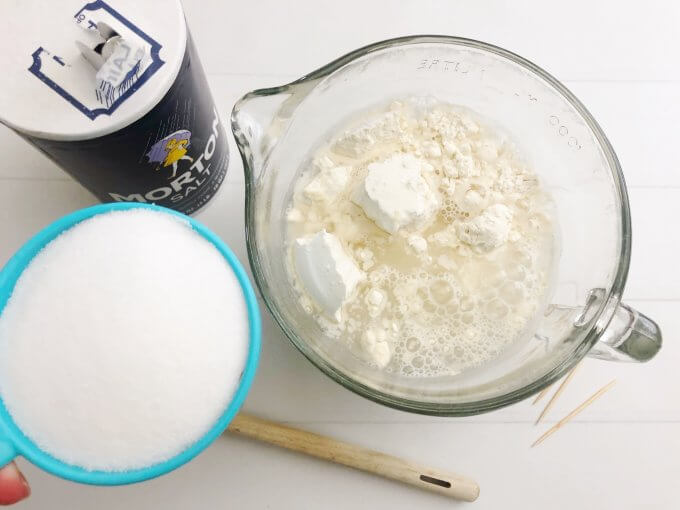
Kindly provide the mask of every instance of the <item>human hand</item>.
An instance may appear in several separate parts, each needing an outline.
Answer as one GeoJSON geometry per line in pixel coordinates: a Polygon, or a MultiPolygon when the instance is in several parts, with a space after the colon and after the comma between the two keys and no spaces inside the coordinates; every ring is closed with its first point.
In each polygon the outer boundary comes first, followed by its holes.
{"type": "Polygon", "coordinates": [[[0,505],[10,505],[27,498],[30,494],[30,488],[26,480],[23,475],[19,470],[13,461],[0,469],[0,505]]]}

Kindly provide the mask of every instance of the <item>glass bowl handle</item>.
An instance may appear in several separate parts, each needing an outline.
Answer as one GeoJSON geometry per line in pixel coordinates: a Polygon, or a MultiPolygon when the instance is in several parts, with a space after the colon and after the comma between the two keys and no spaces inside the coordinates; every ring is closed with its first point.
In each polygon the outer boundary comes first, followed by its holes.
{"type": "MultiPolygon", "coordinates": [[[[601,334],[600,339],[589,352],[589,356],[610,361],[643,362],[650,360],[657,354],[662,345],[662,333],[657,323],[645,315],[623,303],[619,303],[609,324],[601,334]]],[[[597,294],[603,293],[604,289],[593,289],[589,296],[588,302],[597,302],[602,297],[597,294]]]]}

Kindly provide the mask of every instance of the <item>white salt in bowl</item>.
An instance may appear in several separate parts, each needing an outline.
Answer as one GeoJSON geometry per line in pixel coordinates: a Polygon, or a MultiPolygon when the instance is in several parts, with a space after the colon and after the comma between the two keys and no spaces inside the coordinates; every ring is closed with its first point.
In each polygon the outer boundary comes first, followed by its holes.
{"type": "Polygon", "coordinates": [[[192,229],[214,245],[227,262],[236,277],[241,288],[248,315],[249,341],[246,362],[237,388],[224,412],[207,432],[187,449],[165,461],[141,468],[124,471],[105,471],[89,470],[62,461],[40,449],[15,423],[0,395],[0,466],[5,465],[17,456],[22,456],[37,466],[53,474],[76,482],[99,485],[118,485],[138,482],[159,476],[177,468],[195,457],[224,431],[241,406],[252,383],[259,358],[261,330],[259,310],[254,292],[245,271],[235,255],[218,237],[203,225],[189,217],[171,210],[154,205],[133,203],[115,203],[98,205],[74,212],[56,221],[34,236],[9,260],[0,273],[0,315],[4,309],[22,272],[43,248],[62,233],[84,220],[103,213],[141,208],[161,212],[181,218],[190,225],[192,229]]]}

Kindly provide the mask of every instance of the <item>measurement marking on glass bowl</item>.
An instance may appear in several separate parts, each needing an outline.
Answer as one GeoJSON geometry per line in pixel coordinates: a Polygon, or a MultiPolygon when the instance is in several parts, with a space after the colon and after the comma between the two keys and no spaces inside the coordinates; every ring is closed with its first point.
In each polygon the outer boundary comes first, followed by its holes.
{"type": "MultiPolygon", "coordinates": [[[[444,71],[451,71],[463,74],[467,74],[472,68],[458,61],[452,61],[435,58],[420,59],[416,69],[417,71],[422,69],[427,70],[435,68],[444,71]]],[[[483,69],[479,71],[483,73],[483,69]]]]}
{"type": "Polygon", "coordinates": [[[526,96],[530,102],[537,102],[538,100],[538,98],[530,93],[527,92],[525,93],[520,94],[519,92],[516,92],[513,94],[517,97],[521,97],[526,94],[526,96]]]}
{"type": "MultiPolygon", "coordinates": [[[[549,124],[557,127],[557,131],[560,136],[567,136],[569,133],[567,126],[560,124],[560,119],[555,115],[551,115],[548,120],[549,124]]],[[[582,147],[577,138],[571,135],[568,139],[568,146],[573,148],[576,150],[580,150],[582,147]]]]}

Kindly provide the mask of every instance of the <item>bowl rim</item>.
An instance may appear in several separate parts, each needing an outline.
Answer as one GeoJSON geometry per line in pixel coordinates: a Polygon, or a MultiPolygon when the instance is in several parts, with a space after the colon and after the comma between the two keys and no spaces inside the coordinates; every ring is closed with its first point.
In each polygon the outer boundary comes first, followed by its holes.
{"type": "Polygon", "coordinates": [[[504,48],[473,39],[446,35],[430,35],[424,34],[388,39],[364,46],[346,54],[286,85],[255,90],[245,95],[236,103],[232,112],[231,124],[244,167],[246,190],[246,237],[248,256],[257,286],[268,309],[293,345],[314,365],[332,379],[351,391],[378,403],[400,410],[434,416],[467,416],[495,410],[518,402],[540,391],[561,378],[585,357],[613,318],[626,282],[630,261],[632,235],[629,204],[625,181],[619,161],[609,141],[594,117],[569,89],[549,73],[534,63],[504,48]],[[257,233],[255,227],[255,170],[250,149],[235,116],[243,103],[255,97],[263,97],[287,93],[299,86],[328,76],[354,60],[382,50],[420,44],[444,44],[468,47],[499,56],[531,72],[555,89],[581,116],[601,147],[612,175],[615,192],[619,202],[620,233],[618,257],[615,273],[600,307],[591,319],[591,327],[582,340],[567,357],[540,378],[517,389],[500,396],[461,403],[443,403],[423,401],[392,395],[364,384],[347,375],[323,358],[290,328],[271,297],[265,276],[261,268],[257,246],[257,233]]]}
{"type": "Polygon", "coordinates": [[[99,214],[134,209],[146,209],[172,215],[187,223],[191,228],[213,244],[225,259],[235,275],[242,290],[248,314],[249,330],[248,356],[238,386],[228,406],[211,428],[199,439],[188,448],[167,460],[147,467],[125,471],[110,471],[88,470],[59,460],[42,450],[21,431],[14,422],[0,397],[0,457],[7,462],[17,455],[21,455],[35,465],[46,471],[68,480],[93,485],[119,485],[139,482],[160,476],[177,468],[194,458],[213,442],[227,427],[242,405],[251,386],[258,365],[261,343],[261,321],[256,297],[245,270],[232,250],[214,233],[200,222],[174,210],[152,204],[123,202],[96,205],[78,210],[60,218],[41,230],[30,239],[13,255],[0,272],[0,288],[4,289],[0,300],[0,315],[3,310],[20,275],[34,257],[50,242],[62,233],[81,222],[99,214]]]}

